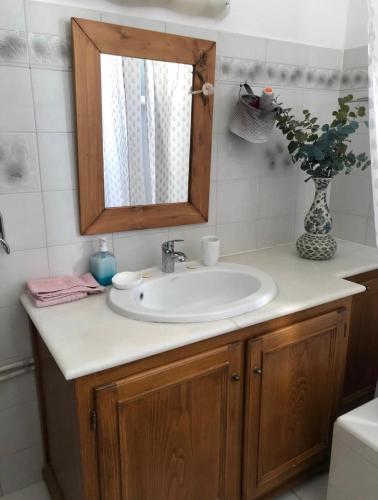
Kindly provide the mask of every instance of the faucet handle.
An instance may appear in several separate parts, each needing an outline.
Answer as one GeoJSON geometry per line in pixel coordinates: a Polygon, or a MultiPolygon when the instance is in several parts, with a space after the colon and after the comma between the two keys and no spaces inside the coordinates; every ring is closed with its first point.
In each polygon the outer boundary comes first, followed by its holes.
{"type": "Polygon", "coordinates": [[[185,240],[181,239],[176,239],[174,240],[170,240],[166,241],[162,244],[162,248],[163,252],[168,253],[174,252],[174,244],[177,242],[182,242],[185,240]]]}

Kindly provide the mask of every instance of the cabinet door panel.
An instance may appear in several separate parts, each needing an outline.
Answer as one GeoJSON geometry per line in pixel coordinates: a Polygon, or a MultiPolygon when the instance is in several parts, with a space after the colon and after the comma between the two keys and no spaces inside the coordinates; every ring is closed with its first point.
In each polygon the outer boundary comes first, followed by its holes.
{"type": "Polygon", "coordinates": [[[240,421],[241,381],[234,381],[233,374],[241,375],[241,347],[239,344],[222,348],[176,363],[116,382],[113,386],[97,389],[96,394],[99,427],[98,440],[100,460],[102,495],[104,499],[147,500],[197,500],[201,498],[212,500],[235,500],[239,498],[240,482],[240,421]],[[107,402],[112,393],[112,403],[107,402]]]}
{"type": "Polygon", "coordinates": [[[367,287],[367,291],[353,298],[352,307],[348,349],[344,388],[344,397],[343,406],[345,410],[349,410],[362,404],[373,397],[378,376],[378,278],[361,283],[367,287]]]}
{"type": "Polygon", "coordinates": [[[330,395],[327,390],[327,386],[331,370],[329,358],[331,339],[331,332],[327,331],[321,334],[282,347],[273,351],[267,351],[262,353],[262,361],[264,372],[262,379],[262,387],[260,431],[261,433],[260,444],[262,452],[260,458],[259,476],[263,479],[267,476],[276,474],[276,469],[290,462],[298,457],[305,458],[317,453],[327,446],[329,427],[329,403],[330,395]],[[272,453],[272,446],[274,442],[274,453],[272,453]],[[273,408],[280,411],[272,411],[273,408]]]}
{"type": "Polygon", "coordinates": [[[346,346],[345,327],[345,316],[343,312],[335,312],[303,322],[249,342],[247,370],[246,439],[244,478],[244,498],[252,499],[268,492],[283,483],[302,469],[325,457],[329,449],[331,429],[341,391],[346,346]]]}

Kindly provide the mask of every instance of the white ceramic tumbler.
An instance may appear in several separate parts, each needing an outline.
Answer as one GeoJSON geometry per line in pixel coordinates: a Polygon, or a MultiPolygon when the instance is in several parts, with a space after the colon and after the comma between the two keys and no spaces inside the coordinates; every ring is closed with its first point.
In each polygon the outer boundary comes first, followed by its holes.
{"type": "Polygon", "coordinates": [[[219,259],[220,251],[220,239],[216,236],[206,236],[202,238],[202,260],[205,266],[212,266],[216,265],[219,259]]]}

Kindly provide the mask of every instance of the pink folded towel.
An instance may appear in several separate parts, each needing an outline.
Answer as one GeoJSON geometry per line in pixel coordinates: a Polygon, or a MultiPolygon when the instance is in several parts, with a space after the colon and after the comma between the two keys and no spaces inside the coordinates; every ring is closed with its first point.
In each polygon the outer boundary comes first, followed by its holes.
{"type": "Polygon", "coordinates": [[[34,296],[28,291],[29,296],[36,307],[45,307],[66,303],[76,301],[87,297],[88,295],[89,294],[83,292],[70,294],[70,295],[65,296],[47,300],[42,300],[38,299],[34,296]]]}
{"type": "Polygon", "coordinates": [[[42,307],[64,303],[85,298],[88,294],[99,293],[103,292],[105,288],[98,283],[89,272],[80,277],[62,276],[62,277],[39,279],[29,280],[26,285],[27,291],[34,303],[38,307],[42,307]]]}

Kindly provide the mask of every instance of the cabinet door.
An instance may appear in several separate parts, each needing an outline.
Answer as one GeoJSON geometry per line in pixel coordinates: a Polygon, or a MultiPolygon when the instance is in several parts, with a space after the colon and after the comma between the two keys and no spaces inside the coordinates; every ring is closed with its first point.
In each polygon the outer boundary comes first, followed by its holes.
{"type": "Polygon", "coordinates": [[[254,499],[274,489],[317,461],[325,458],[328,452],[332,425],[341,394],[347,342],[345,323],[345,310],[339,310],[296,324],[249,342],[246,376],[247,389],[245,435],[244,479],[243,483],[244,499],[254,499]]]}
{"type": "Polygon", "coordinates": [[[373,397],[378,376],[378,278],[361,283],[367,287],[367,291],[353,297],[347,359],[344,389],[343,406],[346,411],[354,408],[367,401],[373,397]]]}
{"type": "Polygon", "coordinates": [[[96,390],[98,454],[100,474],[101,495],[102,500],[240,500],[240,460],[242,381],[242,346],[238,343],[211,351],[127,378],[96,390]]]}

